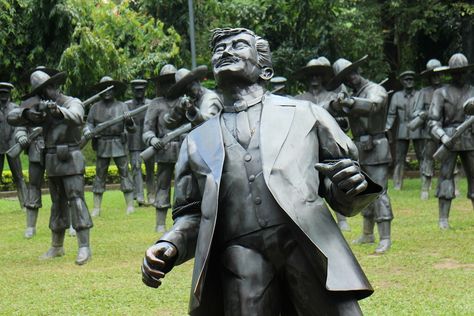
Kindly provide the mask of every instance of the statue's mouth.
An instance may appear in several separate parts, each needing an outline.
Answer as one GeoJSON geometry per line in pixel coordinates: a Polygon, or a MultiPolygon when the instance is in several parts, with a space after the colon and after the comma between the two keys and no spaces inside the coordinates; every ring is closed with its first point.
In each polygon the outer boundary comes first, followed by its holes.
{"type": "Polygon", "coordinates": [[[222,58],[216,63],[215,67],[220,67],[236,63],[240,61],[240,58],[239,58],[232,56],[230,57],[226,57],[222,58]]]}

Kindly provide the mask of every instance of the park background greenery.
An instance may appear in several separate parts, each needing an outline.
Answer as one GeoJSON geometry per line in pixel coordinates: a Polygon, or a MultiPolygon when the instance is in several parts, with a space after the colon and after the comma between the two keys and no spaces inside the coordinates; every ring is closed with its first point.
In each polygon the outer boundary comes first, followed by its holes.
{"type": "MultiPolygon", "coordinates": [[[[92,260],[84,266],[75,266],[74,261],[77,249],[76,239],[68,236],[65,243],[66,256],[48,261],[41,261],[37,258],[48,248],[50,240],[48,225],[50,200],[48,195],[44,195],[44,207],[40,211],[37,236],[29,241],[23,238],[24,221],[25,215],[20,209],[16,198],[0,200],[0,300],[0,315],[133,315],[184,316],[187,310],[191,283],[192,261],[177,267],[164,278],[163,285],[157,290],[148,288],[141,283],[140,267],[145,249],[159,237],[154,232],[154,211],[153,207],[139,208],[133,215],[125,216],[125,204],[121,191],[109,191],[104,194],[104,209],[100,217],[94,219],[94,227],[91,231],[92,260]]],[[[360,302],[365,315],[474,315],[474,291],[472,285],[474,273],[474,217],[470,201],[465,198],[466,190],[465,180],[461,181],[461,196],[453,202],[451,213],[451,231],[440,231],[437,227],[437,201],[434,197],[420,204],[419,195],[420,180],[408,179],[403,191],[393,191],[391,184],[389,190],[395,215],[393,223],[393,247],[386,255],[378,256],[373,254],[374,245],[351,246],[355,254],[375,289],[375,294],[360,302]]],[[[345,234],[347,240],[355,239],[361,233],[361,215],[349,219],[353,231],[345,234]]],[[[88,204],[92,205],[92,194],[88,192],[86,198],[88,204]]],[[[169,216],[167,227],[172,224],[169,216]]]]}

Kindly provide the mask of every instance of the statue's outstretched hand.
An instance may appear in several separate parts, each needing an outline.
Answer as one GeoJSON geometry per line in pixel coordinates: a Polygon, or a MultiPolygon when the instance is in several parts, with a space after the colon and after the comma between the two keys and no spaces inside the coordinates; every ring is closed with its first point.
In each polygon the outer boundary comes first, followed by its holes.
{"type": "Polygon", "coordinates": [[[342,160],[326,161],[314,165],[316,169],[325,176],[335,185],[337,189],[345,193],[346,197],[353,197],[361,193],[368,187],[368,183],[361,171],[360,167],[357,162],[350,159],[340,159],[342,160]]]}
{"type": "Polygon", "coordinates": [[[141,270],[142,272],[142,280],[146,285],[150,287],[157,288],[162,284],[160,279],[164,277],[165,273],[169,272],[172,268],[177,255],[177,251],[176,247],[172,244],[168,242],[158,242],[158,243],[148,248],[145,254],[141,270]]]}

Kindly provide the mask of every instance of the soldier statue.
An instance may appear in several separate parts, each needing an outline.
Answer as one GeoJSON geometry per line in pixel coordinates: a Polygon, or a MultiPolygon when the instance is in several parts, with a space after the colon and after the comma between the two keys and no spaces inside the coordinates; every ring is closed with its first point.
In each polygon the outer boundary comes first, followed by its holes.
{"type": "Polygon", "coordinates": [[[213,71],[224,105],[222,112],[191,131],[183,142],[176,167],[175,202],[173,209],[174,226],[147,250],[142,267],[143,282],[152,287],[158,287],[163,277],[174,267],[194,257],[190,314],[211,316],[216,315],[361,315],[361,311],[357,301],[371,294],[373,290],[332,217],[323,198],[336,210],[347,215],[354,215],[377,196],[382,189],[362,173],[357,162],[357,149],[326,110],[309,102],[275,95],[264,90],[273,73],[269,43],[246,28],[215,29],[211,42],[213,71]]]}
{"type": "Polygon", "coordinates": [[[393,178],[395,190],[401,190],[403,182],[403,177],[406,158],[409,146],[411,140],[414,146],[417,159],[421,166],[423,163],[423,157],[422,153],[424,148],[425,140],[422,135],[422,129],[419,127],[415,129],[410,129],[409,124],[413,118],[414,107],[417,96],[417,92],[414,88],[415,71],[408,70],[403,72],[399,75],[399,79],[403,87],[403,90],[395,92],[391,99],[385,128],[388,131],[395,127],[396,120],[398,120],[398,127],[396,133],[396,153],[393,178]]]}
{"type": "MultiPolygon", "coordinates": [[[[137,128],[135,132],[128,134],[128,144],[129,156],[131,167],[131,176],[133,180],[134,194],[134,198],[137,202],[139,206],[145,205],[142,167],[142,161],[140,154],[146,147],[142,139],[145,116],[145,111],[134,118],[137,128]]],[[[150,99],[144,98],[148,81],[141,79],[135,79],[130,82],[134,98],[125,102],[127,105],[130,111],[146,104],[150,104],[150,99]]],[[[154,176],[154,169],[155,163],[153,160],[145,161],[145,163],[147,194],[147,200],[148,204],[153,204],[155,199],[154,176]]]]}
{"type": "Polygon", "coordinates": [[[270,81],[270,91],[274,94],[280,95],[283,96],[287,96],[286,86],[287,82],[287,80],[285,77],[279,76],[275,76],[277,77],[273,77],[270,81]]]}
{"type": "Polygon", "coordinates": [[[150,160],[158,162],[158,169],[156,177],[157,189],[154,205],[156,210],[156,220],[155,231],[162,233],[165,231],[166,218],[167,210],[171,207],[170,198],[170,191],[175,165],[178,155],[180,144],[179,139],[173,140],[167,144],[161,144],[159,138],[170,131],[165,126],[164,117],[171,109],[179,103],[179,99],[170,99],[165,96],[168,90],[175,82],[176,67],[168,63],[160,69],[160,74],[154,80],[156,85],[157,97],[151,101],[145,116],[143,134],[142,138],[144,143],[149,146],[154,146],[157,150],[155,158],[150,160]]]}
{"type": "Polygon", "coordinates": [[[115,80],[108,76],[104,76],[94,88],[95,90],[100,91],[113,85],[114,88],[101,94],[101,100],[93,105],[90,110],[87,119],[83,132],[85,139],[92,139],[92,146],[95,151],[97,156],[96,165],[96,176],[93,183],[94,205],[92,216],[99,216],[100,214],[103,194],[105,190],[107,171],[110,163],[110,159],[113,159],[118,169],[120,178],[120,188],[124,195],[127,207],[126,214],[134,213],[133,198],[133,186],[129,172],[128,166],[129,162],[128,157],[128,137],[127,132],[132,133],[136,131],[136,126],[132,117],[128,117],[122,122],[109,127],[94,137],[92,130],[99,124],[125,114],[129,111],[127,105],[123,102],[116,100],[116,95],[119,95],[125,91],[126,86],[123,82],[115,80]]]}
{"type": "Polygon", "coordinates": [[[434,174],[434,164],[433,155],[440,143],[431,137],[428,124],[428,114],[434,91],[442,86],[439,73],[435,73],[434,69],[442,66],[439,60],[435,59],[430,59],[426,65],[426,69],[420,73],[421,78],[425,78],[429,85],[419,90],[416,98],[411,121],[409,124],[409,129],[420,129],[421,133],[421,136],[424,140],[422,152],[423,157],[420,164],[421,176],[421,191],[420,198],[426,201],[429,197],[429,192],[431,185],[431,181],[434,174]]]}
{"type": "Polygon", "coordinates": [[[441,74],[447,74],[451,76],[451,82],[439,88],[434,91],[431,105],[429,113],[429,120],[432,135],[439,141],[449,150],[446,156],[441,163],[439,180],[436,195],[439,200],[439,225],[440,229],[449,229],[449,223],[448,219],[451,205],[451,201],[455,198],[454,177],[454,173],[457,157],[459,156],[463,165],[468,183],[468,190],[467,197],[472,201],[474,209],[474,128],[471,124],[461,135],[454,137],[456,129],[466,121],[467,117],[463,110],[463,106],[469,98],[474,97],[474,86],[469,84],[467,78],[468,72],[474,68],[474,64],[469,64],[467,59],[462,53],[455,53],[449,60],[449,66],[435,68],[435,72],[441,74]]]}
{"type": "Polygon", "coordinates": [[[348,116],[353,137],[359,153],[359,162],[362,168],[375,182],[383,187],[383,193],[370,205],[362,211],[363,219],[363,235],[353,242],[357,244],[374,243],[374,226],[377,222],[380,240],[374,253],[381,254],[387,251],[391,245],[391,223],[393,216],[390,200],[387,193],[388,175],[388,169],[391,158],[388,141],[385,131],[385,126],[387,118],[387,93],[383,87],[370,81],[362,76],[359,71],[359,66],[368,58],[365,56],[354,63],[342,58],[337,60],[333,65],[335,76],[328,85],[332,89],[336,88],[342,83],[353,91],[352,97],[340,92],[337,99],[330,103],[330,111],[348,116]]]}
{"type": "MultiPolygon", "coordinates": [[[[318,105],[329,105],[329,101],[336,98],[337,93],[326,90],[325,86],[333,76],[333,70],[329,61],[326,57],[322,56],[316,59],[312,59],[303,67],[295,73],[295,77],[305,82],[307,89],[304,93],[295,96],[296,99],[309,101],[318,105]]],[[[345,216],[337,212],[335,212],[339,228],[343,231],[350,231],[350,227],[345,216]]],[[[336,117],[336,120],[339,124],[345,121],[343,117],[336,117]]],[[[348,127],[347,122],[344,126],[348,127]]],[[[340,127],[344,130],[343,126],[340,127]]]]}
{"type": "Polygon", "coordinates": [[[11,83],[5,82],[0,82],[0,177],[3,172],[5,157],[9,165],[14,183],[16,187],[20,206],[23,210],[25,206],[27,191],[26,185],[23,177],[21,161],[19,157],[13,158],[5,154],[11,146],[15,143],[15,139],[14,135],[15,131],[15,127],[11,126],[7,121],[8,114],[14,109],[18,107],[15,103],[11,102],[11,91],[14,87],[11,83]]]}
{"type": "Polygon", "coordinates": [[[71,222],[76,231],[79,249],[75,263],[81,265],[87,262],[91,256],[89,241],[89,231],[93,224],[84,197],[84,182],[85,160],[79,148],[79,142],[81,138],[81,128],[83,124],[84,110],[81,100],[61,94],[58,87],[65,82],[66,75],[63,71],[51,76],[40,70],[31,73],[31,92],[23,97],[24,101],[21,107],[11,112],[8,117],[8,121],[14,126],[42,126],[45,148],[44,160],[52,203],[49,227],[52,232],[52,241],[51,248],[40,258],[48,259],[65,255],[63,246],[65,231],[71,222]]]}
{"type": "Polygon", "coordinates": [[[168,114],[164,117],[165,123],[168,128],[175,128],[187,122],[191,122],[193,126],[197,126],[210,118],[220,112],[222,105],[218,95],[213,91],[202,86],[200,80],[204,79],[207,74],[207,66],[199,66],[191,71],[185,68],[179,69],[175,75],[175,84],[169,88],[167,97],[170,99],[175,99],[183,96],[178,104],[170,110],[168,114]]]}

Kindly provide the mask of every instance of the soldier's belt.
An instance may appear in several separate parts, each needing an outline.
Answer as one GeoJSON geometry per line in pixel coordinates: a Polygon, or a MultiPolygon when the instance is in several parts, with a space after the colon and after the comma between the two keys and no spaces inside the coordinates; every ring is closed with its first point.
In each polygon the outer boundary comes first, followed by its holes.
{"type": "MultiPolygon", "coordinates": [[[[72,145],[68,144],[60,144],[63,145],[67,145],[68,147],[68,151],[73,151],[80,150],[80,149],[79,145],[75,144],[72,145]]],[[[57,147],[49,147],[45,148],[46,153],[53,154],[57,153],[57,147]]]]}
{"type": "Polygon", "coordinates": [[[387,136],[385,132],[380,132],[382,133],[369,134],[357,136],[356,135],[353,139],[353,141],[360,141],[360,138],[367,135],[372,137],[372,140],[375,140],[387,138],[387,136]]]}
{"type": "Polygon", "coordinates": [[[123,137],[120,133],[119,135],[99,135],[95,138],[100,139],[110,140],[117,139],[121,139],[123,137]]]}

